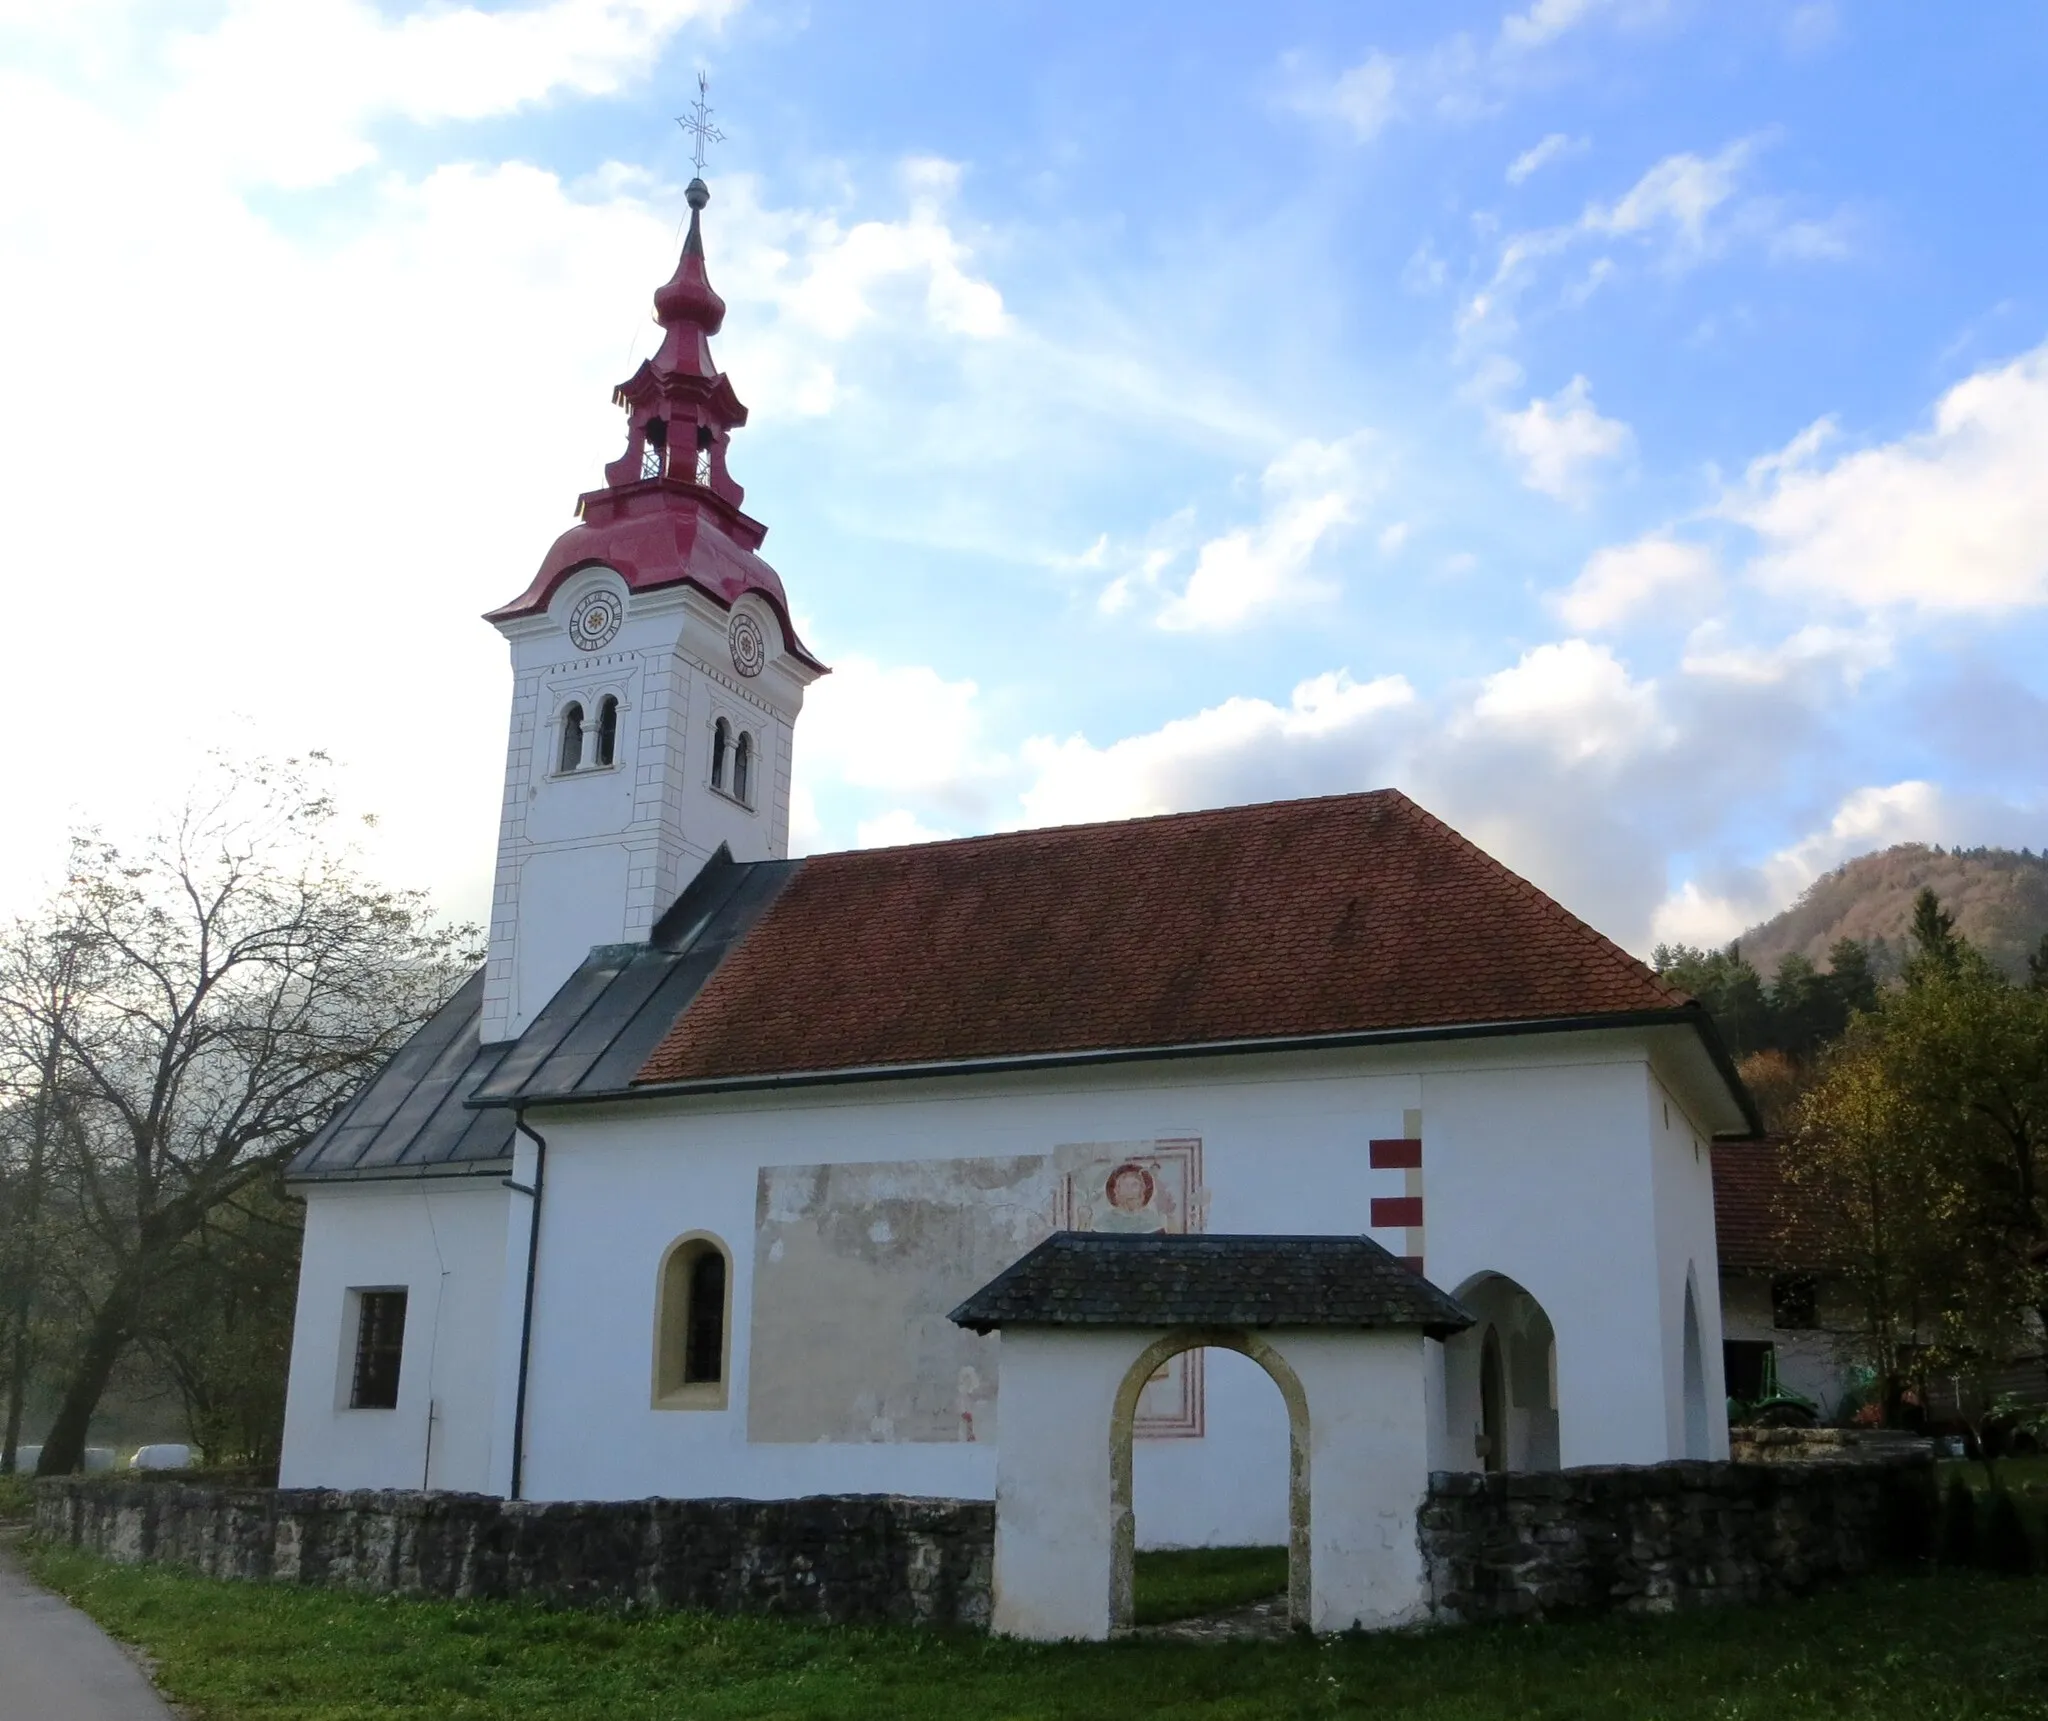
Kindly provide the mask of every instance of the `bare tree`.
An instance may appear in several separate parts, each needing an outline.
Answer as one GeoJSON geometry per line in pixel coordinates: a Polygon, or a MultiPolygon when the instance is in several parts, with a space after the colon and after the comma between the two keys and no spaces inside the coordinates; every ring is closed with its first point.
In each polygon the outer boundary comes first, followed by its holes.
{"type": "Polygon", "coordinates": [[[62,1127],[52,1134],[47,1174],[59,1181],[91,1270],[82,1273],[81,1332],[37,1473],[60,1474],[80,1466],[90,1419],[123,1352],[147,1330],[157,1291],[201,1265],[211,1220],[291,1157],[356,1081],[390,1055],[456,984],[474,933],[437,924],[418,894],[390,892],[362,878],[337,835],[336,809],[317,781],[324,759],[216,766],[214,775],[156,837],[131,852],[94,835],[75,840],[68,882],[32,933],[43,947],[66,952],[71,965],[67,1008],[55,1009],[47,977],[4,975],[0,1006],[17,1041],[52,1044],[61,1073],[62,1127]]]}

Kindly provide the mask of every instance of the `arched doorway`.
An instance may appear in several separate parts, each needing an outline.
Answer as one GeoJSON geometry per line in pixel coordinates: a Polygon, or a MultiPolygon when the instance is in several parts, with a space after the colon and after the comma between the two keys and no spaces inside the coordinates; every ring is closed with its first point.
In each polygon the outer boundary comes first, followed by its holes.
{"type": "Polygon", "coordinates": [[[1506,1387],[1502,1349],[1497,1328],[1489,1323],[1484,1330],[1480,1353],[1480,1436],[1477,1445],[1483,1469],[1491,1474],[1507,1468],[1506,1387]]]}
{"type": "Polygon", "coordinates": [[[1682,1339],[1682,1373],[1684,1436],[1684,1456],[1689,1459],[1706,1459],[1709,1455],[1709,1421],[1703,1350],[1694,1276],[1689,1268],[1685,1290],[1682,1339]]]}
{"type": "Polygon", "coordinates": [[[1470,1277],[1455,1295],[1477,1318],[1473,1327],[1447,1340],[1444,1347],[1446,1457],[1452,1467],[1490,1471],[1543,1471],[1560,1467],[1561,1450],[1555,1333],[1540,1302],[1520,1284],[1502,1274],[1487,1272],[1470,1277]]]}
{"type": "Polygon", "coordinates": [[[1133,1495],[1133,1453],[1136,1415],[1140,1394],[1162,1364],[1186,1351],[1209,1347],[1237,1352],[1255,1362],[1278,1387],[1287,1411],[1289,1441],[1288,1490],[1288,1610],[1290,1621],[1306,1626],[1311,1621],[1310,1488],[1310,1436],[1306,1395],[1298,1376],[1280,1353],[1254,1333],[1238,1330],[1183,1329],[1168,1333],[1148,1346],[1126,1370],[1113,1401],[1109,1438],[1112,1541],[1110,1621],[1112,1631],[1127,1630],[1134,1622],[1134,1574],[1137,1537],[1133,1495]]]}

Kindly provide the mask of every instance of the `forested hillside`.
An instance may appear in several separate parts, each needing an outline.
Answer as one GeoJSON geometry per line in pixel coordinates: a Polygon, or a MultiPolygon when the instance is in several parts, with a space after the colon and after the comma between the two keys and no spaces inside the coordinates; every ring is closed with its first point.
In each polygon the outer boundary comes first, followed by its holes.
{"type": "Polygon", "coordinates": [[[1882,979],[1897,975],[1909,946],[1908,929],[1918,892],[1931,888],[1955,919],[1955,929],[2011,979],[2025,980],[2028,954],[2037,952],[2048,927],[2048,852],[1984,848],[1966,850],[1908,843],[1856,858],[1816,881],[1791,908],[1741,935],[1740,954],[1763,976],[1774,975],[1783,956],[1795,953],[1824,968],[1837,941],[1853,939],[1868,948],[1872,970],[1882,979]]]}

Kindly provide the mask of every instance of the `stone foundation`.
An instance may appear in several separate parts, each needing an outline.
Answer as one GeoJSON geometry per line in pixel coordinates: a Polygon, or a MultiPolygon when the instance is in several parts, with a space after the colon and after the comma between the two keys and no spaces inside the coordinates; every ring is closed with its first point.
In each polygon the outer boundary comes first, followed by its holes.
{"type": "Polygon", "coordinates": [[[381,1593],[457,1598],[519,1598],[555,1605],[618,1605],[793,1616],[836,1622],[893,1622],[927,1626],[982,1626],[988,1620],[995,1516],[990,1503],[888,1496],[815,1497],[776,1501],[651,1499],[631,1502],[515,1503],[478,1495],[384,1491],[276,1490],[66,1479],[38,1484],[36,1533],[124,1563],[162,1561],[221,1578],[270,1580],[381,1593]]]}
{"type": "Polygon", "coordinates": [[[1865,1573],[1889,1558],[1924,1555],[1933,1515],[1933,1464],[1924,1442],[1902,1451],[1823,1456],[1794,1442],[1771,1442],[1744,1463],[1689,1462],[1523,1474],[1437,1473],[1421,1516],[1433,1616],[1443,1621],[1538,1617],[1577,1612],[1661,1613],[1709,1605],[1769,1601],[1865,1573]]]}

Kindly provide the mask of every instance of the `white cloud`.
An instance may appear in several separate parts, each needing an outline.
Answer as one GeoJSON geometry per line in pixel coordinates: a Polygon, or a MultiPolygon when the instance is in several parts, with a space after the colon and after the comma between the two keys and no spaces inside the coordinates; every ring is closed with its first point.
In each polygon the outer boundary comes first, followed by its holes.
{"type": "Polygon", "coordinates": [[[1587,497],[1595,468],[1628,455],[1634,443],[1628,424],[1601,416],[1591,401],[1588,379],[1579,374],[1552,398],[1534,398],[1519,412],[1496,411],[1492,417],[1493,431],[1517,465],[1524,485],[1562,500],[1581,501],[1587,497]]]}
{"type": "Polygon", "coordinates": [[[1299,441],[1269,464],[1261,479],[1264,507],[1257,523],[1233,529],[1203,543],[1184,586],[1166,602],[1158,617],[1160,627],[1178,631],[1216,631],[1238,626],[1288,601],[1313,598],[1326,590],[1311,575],[1313,559],[1328,538],[1356,520],[1377,482],[1363,460],[1369,438],[1361,432],[1335,442],[1299,441]]]}
{"type": "Polygon", "coordinates": [[[1580,25],[1605,6],[1612,4],[1612,0],[1535,0],[1525,12],[1505,15],[1500,26],[1500,41],[1505,46],[1525,50],[1542,46],[1580,25]]]}
{"type": "Polygon", "coordinates": [[[1588,139],[1554,131],[1516,157],[1506,170],[1505,178],[1510,185],[1519,185],[1550,164],[1584,152],[1589,146],[1588,139]]]}
{"type": "Polygon", "coordinates": [[[1372,141],[1396,114],[1397,65],[1393,57],[1376,50],[1364,61],[1338,75],[1328,94],[1328,110],[1348,127],[1360,142],[1372,141]]]}
{"type": "Polygon", "coordinates": [[[1888,631],[1880,627],[1844,629],[1818,623],[1805,625],[1775,644],[1761,645],[1730,641],[1728,624],[1718,620],[1701,625],[1688,640],[1680,663],[1684,674],[1759,687],[1782,685],[1795,680],[1809,685],[1820,675],[1853,687],[1861,676],[1891,661],[1893,645],[1888,631]]]}
{"type": "Polygon", "coordinates": [[[1468,344],[1512,332],[1517,303],[1559,259],[1592,245],[1603,251],[1587,272],[1563,294],[1566,304],[1581,305],[1617,272],[1616,249],[1626,247],[1667,273],[1682,273],[1739,245],[1754,246],[1778,261],[1834,261],[1851,254],[1852,221],[1842,213],[1819,219],[1793,215],[1782,198],[1743,194],[1743,181],[1767,141],[1762,133],[1734,140],[1711,157],[1684,151],[1660,159],[1612,202],[1590,201],[1572,223],[1511,233],[1501,243],[1491,275],[1461,304],[1456,325],[1468,344]]]}
{"type": "MultiPolygon", "coordinates": [[[[22,71],[0,71],[0,150],[43,169],[0,177],[0,251],[11,260],[0,359],[11,410],[0,416],[0,462],[13,493],[37,499],[14,523],[6,593],[16,607],[90,591],[93,620],[64,621],[66,639],[90,632],[96,697],[79,704],[75,650],[42,652],[10,666],[10,697],[25,709],[69,712],[67,745],[16,761],[9,811],[24,839],[0,849],[0,903],[17,904],[44,885],[73,818],[156,800],[185,780],[206,745],[256,717],[265,748],[328,747],[381,813],[374,862],[392,878],[433,881],[451,907],[474,915],[487,900],[503,729],[503,645],[475,617],[520,590],[622,434],[610,387],[631,370],[627,330],[645,346],[649,295],[674,265],[680,187],[616,165],[572,186],[533,166],[468,164],[364,175],[338,203],[277,205],[181,131],[179,90],[130,103],[22,71]],[[160,411],[114,410],[98,370],[141,363],[160,411]]],[[[909,163],[903,215],[874,222],[764,205],[751,181],[722,177],[708,221],[712,273],[735,310],[718,352],[763,420],[829,406],[841,367],[1000,345],[1004,313],[945,211],[952,170],[909,163]]],[[[640,43],[687,7],[586,7],[497,14],[454,12],[480,54],[520,18],[593,23],[601,40],[640,43]]],[[[414,76],[339,53],[318,98],[345,116],[369,113],[414,76]]],[[[449,100],[470,107],[534,88],[525,47],[496,85],[449,100]]],[[[375,15],[329,6],[310,29],[398,29],[375,15]]],[[[595,86],[600,72],[572,53],[545,77],[595,86]]],[[[943,715],[918,746],[951,746],[943,715]]]]}
{"type": "Polygon", "coordinates": [[[1242,696],[1101,748],[1080,737],[1029,740],[1021,753],[1034,778],[1020,797],[1025,824],[1043,825],[1147,815],[1199,806],[1282,798],[1329,786],[1327,764],[1350,756],[1415,702],[1414,690],[1402,676],[1387,676],[1361,684],[1338,671],[1300,683],[1286,706],[1242,696]]]}
{"type": "Polygon", "coordinates": [[[493,117],[561,95],[604,96],[648,74],[662,45],[687,23],[717,24],[733,8],[732,0],[563,0],[499,11],[451,5],[392,18],[365,0],[233,0],[211,28],[173,37],[166,57],[178,80],[156,120],[174,149],[215,163],[234,181],[296,187],[323,185],[377,159],[366,129],[384,115],[422,122],[493,117]]]}
{"type": "Polygon", "coordinates": [[[1929,429],[1892,442],[1826,459],[1836,434],[1831,420],[1820,421],[1779,452],[1753,463],[1743,486],[1723,501],[1723,514],[1756,532],[1761,544],[1752,575],[1771,590],[1863,608],[1992,615],[2048,602],[2048,355],[2046,344],[2003,366],[1979,372],[1952,387],[1937,403],[1929,429]]]}
{"type": "Polygon", "coordinates": [[[1636,682],[1610,648],[1575,638],[1535,647],[1511,666],[1486,677],[1468,715],[1454,726],[1465,734],[1488,730],[1539,743],[1561,759],[1572,763],[1623,757],[1663,743],[1668,737],[1653,684],[1636,682]]]}
{"type": "Polygon", "coordinates": [[[832,673],[809,689],[796,744],[795,775],[815,795],[818,784],[835,783],[902,796],[947,799],[964,806],[975,798],[979,786],[1001,775],[1007,766],[985,745],[979,691],[972,679],[948,680],[926,665],[886,666],[857,654],[836,662],[832,673]]]}
{"type": "Polygon", "coordinates": [[[912,811],[895,809],[881,815],[860,821],[856,828],[855,846],[859,848],[892,847],[946,840],[960,833],[925,825],[912,811]]]}
{"type": "Polygon", "coordinates": [[[1584,631],[1607,631],[1654,603],[1669,599],[1696,601],[1717,586],[1716,558],[1709,549],[1658,533],[1626,544],[1606,547],[1592,555],[1572,585],[1551,600],[1568,625],[1584,631]]]}

